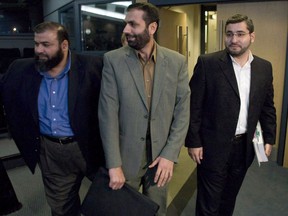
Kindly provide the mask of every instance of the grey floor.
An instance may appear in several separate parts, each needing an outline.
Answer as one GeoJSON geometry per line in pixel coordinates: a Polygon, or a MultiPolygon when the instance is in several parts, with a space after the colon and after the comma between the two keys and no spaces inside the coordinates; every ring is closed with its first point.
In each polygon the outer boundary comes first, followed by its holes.
{"type": "MultiPolygon", "coordinates": [[[[283,216],[288,215],[288,169],[278,166],[276,162],[270,161],[271,162],[263,163],[260,168],[257,163],[253,163],[248,172],[238,197],[234,216],[283,216]]],[[[187,155],[185,147],[180,154],[179,164],[176,165],[174,175],[170,187],[168,201],[169,204],[167,216],[194,216],[196,193],[196,180],[195,165],[187,155]]],[[[43,186],[40,172],[38,167],[36,172],[33,176],[25,165],[8,170],[8,173],[18,198],[23,204],[23,208],[17,212],[10,214],[12,216],[50,216],[50,211],[45,199],[43,186]]],[[[0,149],[1,147],[0,157],[17,152],[17,148],[12,140],[4,139],[0,137],[0,149]]],[[[84,179],[80,192],[81,199],[83,199],[89,187],[90,183],[87,179],[84,179]]]]}

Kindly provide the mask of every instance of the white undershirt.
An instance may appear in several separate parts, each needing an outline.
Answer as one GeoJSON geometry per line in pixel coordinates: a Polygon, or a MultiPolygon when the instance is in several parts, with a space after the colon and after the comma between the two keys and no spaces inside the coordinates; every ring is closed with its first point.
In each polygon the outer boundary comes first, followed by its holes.
{"type": "Polygon", "coordinates": [[[248,60],[242,68],[235,60],[232,56],[229,57],[231,57],[234,70],[238,86],[238,88],[240,96],[240,111],[236,130],[235,134],[241,134],[246,133],[247,129],[247,120],[248,116],[249,98],[250,91],[251,75],[251,63],[254,58],[250,51],[248,60]]]}

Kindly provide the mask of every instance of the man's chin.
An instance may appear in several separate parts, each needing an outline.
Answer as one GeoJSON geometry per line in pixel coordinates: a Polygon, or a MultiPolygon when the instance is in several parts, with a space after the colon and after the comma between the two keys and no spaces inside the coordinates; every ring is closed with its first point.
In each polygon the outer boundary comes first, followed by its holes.
{"type": "Polygon", "coordinates": [[[38,60],[37,59],[35,65],[37,70],[40,72],[47,72],[49,69],[46,63],[46,61],[38,60]]]}
{"type": "Polygon", "coordinates": [[[43,58],[42,56],[42,58],[38,56],[36,56],[35,59],[36,63],[37,63],[41,64],[46,62],[48,59],[47,58],[43,58]]]}
{"type": "Polygon", "coordinates": [[[235,55],[235,57],[241,55],[241,50],[235,49],[230,49],[232,48],[228,49],[228,50],[230,54],[230,55],[234,57],[235,55]]]}
{"type": "Polygon", "coordinates": [[[45,62],[49,59],[47,58],[39,58],[38,61],[43,62],[45,62]]]}
{"type": "Polygon", "coordinates": [[[41,65],[46,63],[46,60],[44,60],[38,59],[37,61],[36,59],[36,64],[37,64],[41,65]]]}

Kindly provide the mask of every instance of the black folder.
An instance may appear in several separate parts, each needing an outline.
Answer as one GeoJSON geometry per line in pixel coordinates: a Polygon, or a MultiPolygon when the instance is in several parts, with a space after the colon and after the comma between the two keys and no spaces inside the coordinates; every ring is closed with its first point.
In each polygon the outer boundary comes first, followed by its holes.
{"type": "Polygon", "coordinates": [[[109,178],[108,171],[104,168],[99,168],[91,185],[83,201],[81,211],[84,216],[155,216],[159,208],[159,207],[156,203],[151,200],[146,196],[142,194],[127,184],[126,184],[119,190],[112,190],[109,186],[109,178]]]}

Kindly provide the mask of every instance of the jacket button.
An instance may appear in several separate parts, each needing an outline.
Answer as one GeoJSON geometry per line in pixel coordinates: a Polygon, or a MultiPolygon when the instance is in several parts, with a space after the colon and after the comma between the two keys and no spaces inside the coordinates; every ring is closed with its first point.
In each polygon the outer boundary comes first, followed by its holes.
{"type": "Polygon", "coordinates": [[[146,139],[143,137],[141,137],[141,141],[144,141],[146,139]]]}

